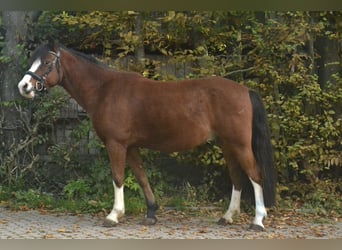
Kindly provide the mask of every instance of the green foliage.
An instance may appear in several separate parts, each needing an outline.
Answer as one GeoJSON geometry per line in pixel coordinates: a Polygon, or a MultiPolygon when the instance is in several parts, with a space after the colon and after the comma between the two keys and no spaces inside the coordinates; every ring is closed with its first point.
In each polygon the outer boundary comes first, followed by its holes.
{"type": "Polygon", "coordinates": [[[63,190],[65,195],[67,199],[72,200],[82,200],[86,198],[88,194],[91,190],[90,186],[82,179],[80,179],[78,180],[69,182],[68,184],[64,186],[63,190]]]}
{"type": "Polygon", "coordinates": [[[341,156],[338,150],[341,146],[339,138],[341,137],[341,117],[336,116],[334,108],[342,102],[341,87],[341,81],[336,85],[329,85],[326,89],[322,89],[318,84],[314,82],[298,87],[298,93],[295,97],[290,99],[281,94],[280,98],[279,107],[281,114],[276,117],[276,113],[272,115],[271,126],[279,125],[279,133],[283,135],[276,145],[277,150],[276,159],[279,165],[279,169],[285,169],[289,165],[297,171],[299,168],[299,164],[306,164],[300,171],[309,177],[316,174],[313,172],[329,168],[333,165],[341,165],[341,156]],[[312,168],[305,168],[309,164],[312,168]],[[280,123],[275,120],[280,120],[280,123]]]}
{"type": "Polygon", "coordinates": [[[18,191],[12,194],[15,196],[17,204],[15,204],[19,207],[20,206],[25,206],[34,208],[45,207],[51,207],[53,203],[53,198],[51,195],[38,192],[34,190],[30,189],[26,191],[18,191]]]}
{"type": "Polygon", "coordinates": [[[166,202],[165,206],[167,207],[171,207],[177,210],[179,210],[181,211],[185,209],[185,207],[189,205],[190,203],[189,199],[186,197],[182,195],[176,195],[169,198],[169,199],[164,202],[166,202]]]}
{"type": "MultiPolygon", "coordinates": [[[[341,199],[342,198],[341,191],[342,186],[341,182],[334,182],[330,180],[314,180],[314,185],[310,184],[305,184],[297,182],[290,184],[288,190],[284,190],[281,192],[286,192],[288,198],[293,200],[297,202],[302,204],[302,213],[308,213],[315,214],[323,216],[327,216],[332,213],[342,214],[341,199]]],[[[284,206],[284,204],[281,205],[284,206]]]]}
{"type": "Polygon", "coordinates": [[[10,194],[9,198],[2,195],[0,195],[1,200],[6,201],[8,201],[3,203],[3,205],[13,208],[13,209],[24,210],[35,208],[51,209],[55,204],[53,196],[50,194],[44,193],[33,189],[23,190],[11,191],[11,189],[5,191],[3,191],[2,194],[6,194],[7,197],[9,193],[10,194]]]}
{"type": "MultiPolygon", "coordinates": [[[[3,107],[10,106],[16,109],[20,115],[17,129],[19,136],[17,141],[13,141],[13,144],[4,148],[4,143],[0,147],[1,151],[0,166],[0,175],[1,179],[0,184],[12,185],[16,182],[18,182],[25,178],[26,174],[35,170],[40,157],[38,152],[40,147],[49,142],[49,135],[53,129],[53,125],[59,114],[59,109],[65,104],[65,97],[56,91],[51,91],[51,94],[37,99],[32,105],[27,101],[20,101],[2,102],[0,106],[1,114],[3,111],[3,107]],[[31,118],[28,113],[23,110],[27,105],[35,111],[31,118]]],[[[4,117],[0,117],[0,128],[2,133],[4,117]]]]}

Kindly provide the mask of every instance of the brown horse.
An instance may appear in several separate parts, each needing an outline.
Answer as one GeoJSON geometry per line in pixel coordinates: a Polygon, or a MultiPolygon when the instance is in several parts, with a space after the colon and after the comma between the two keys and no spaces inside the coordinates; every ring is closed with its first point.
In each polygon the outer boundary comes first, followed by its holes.
{"type": "Polygon", "coordinates": [[[233,186],[230,206],[218,223],[223,225],[233,222],[233,215],[240,213],[240,202],[243,178],[249,177],[254,189],[256,212],[251,228],[257,230],[264,229],[263,220],[266,215],[265,205],[272,206],[275,201],[275,186],[272,150],[265,109],[259,96],[244,86],[230,80],[219,77],[214,77],[168,82],[159,82],[145,78],[136,73],[114,71],[103,65],[91,57],[56,44],[47,44],[37,48],[32,56],[32,65],[18,85],[21,95],[28,98],[34,98],[37,92],[43,92],[56,85],[62,86],[88,113],[99,138],[104,142],[109,155],[111,164],[114,190],[114,203],[112,211],[105,219],[104,226],[115,226],[124,214],[124,171],[126,162],[135,175],[143,191],[147,206],[147,215],[143,222],[146,226],[157,223],[155,214],[158,207],[151,189],[139,155],[140,147],[166,152],[183,151],[193,148],[214,137],[218,140],[228,167],[233,186]]]}

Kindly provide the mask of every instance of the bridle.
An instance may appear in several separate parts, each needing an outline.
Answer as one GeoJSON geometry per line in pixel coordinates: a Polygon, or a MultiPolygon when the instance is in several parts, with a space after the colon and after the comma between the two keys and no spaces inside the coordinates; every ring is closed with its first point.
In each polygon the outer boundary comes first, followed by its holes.
{"type": "Polygon", "coordinates": [[[59,51],[56,53],[52,51],[49,51],[49,53],[55,56],[55,58],[49,66],[47,70],[43,75],[44,76],[40,76],[35,73],[31,71],[28,71],[24,74],[27,74],[34,78],[36,81],[35,87],[36,91],[41,92],[45,92],[47,89],[45,85],[45,81],[47,76],[51,73],[55,66],[56,66],[57,71],[59,80],[58,81],[59,83],[60,79],[60,51],[59,51]]]}

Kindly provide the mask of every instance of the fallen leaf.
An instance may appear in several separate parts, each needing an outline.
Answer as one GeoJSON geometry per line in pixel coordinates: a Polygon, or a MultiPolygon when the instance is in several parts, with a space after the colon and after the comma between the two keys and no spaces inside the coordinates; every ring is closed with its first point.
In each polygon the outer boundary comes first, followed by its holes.
{"type": "Polygon", "coordinates": [[[149,229],[145,226],[142,226],[140,230],[142,232],[147,232],[148,230],[149,229]]]}
{"type": "Polygon", "coordinates": [[[19,210],[22,211],[29,211],[30,209],[28,206],[24,205],[23,206],[19,206],[19,210]]]}
{"type": "Polygon", "coordinates": [[[55,237],[51,234],[47,234],[42,237],[45,239],[54,239],[55,237]]]}
{"type": "Polygon", "coordinates": [[[48,210],[42,208],[38,210],[41,215],[45,215],[49,213],[48,210]]]}
{"type": "Polygon", "coordinates": [[[79,226],[78,224],[75,224],[73,228],[73,232],[76,233],[74,232],[78,232],[79,226]]]}
{"type": "Polygon", "coordinates": [[[206,228],[202,227],[198,232],[201,233],[208,233],[208,230],[206,228]]]}
{"type": "Polygon", "coordinates": [[[317,232],[316,230],[315,235],[317,237],[324,237],[326,234],[322,232],[317,232]]]}
{"type": "Polygon", "coordinates": [[[6,207],[7,204],[8,206],[8,201],[2,201],[4,200],[0,201],[0,205],[4,207],[6,207]]]}
{"type": "Polygon", "coordinates": [[[2,220],[1,219],[0,224],[8,224],[8,221],[6,220],[2,220]]]}

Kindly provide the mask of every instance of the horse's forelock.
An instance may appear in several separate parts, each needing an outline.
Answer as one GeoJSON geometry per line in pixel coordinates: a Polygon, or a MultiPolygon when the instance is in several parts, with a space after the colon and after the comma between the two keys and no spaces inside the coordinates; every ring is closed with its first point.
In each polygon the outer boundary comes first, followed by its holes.
{"type": "Polygon", "coordinates": [[[30,60],[30,64],[32,64],[35,60],[39,58],[43,58],[47,56],[49,52],[50,51],[54,49],[52,48],[48,44],[45,44],[41,45],[35,49],[32,53],[30,60]]]}

